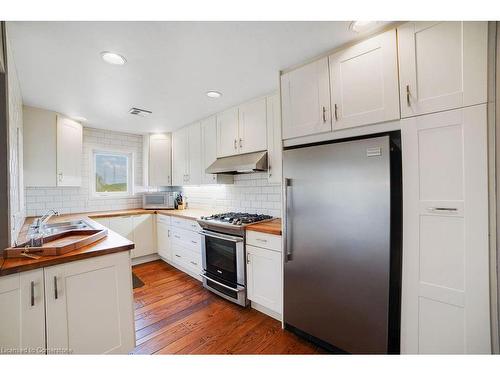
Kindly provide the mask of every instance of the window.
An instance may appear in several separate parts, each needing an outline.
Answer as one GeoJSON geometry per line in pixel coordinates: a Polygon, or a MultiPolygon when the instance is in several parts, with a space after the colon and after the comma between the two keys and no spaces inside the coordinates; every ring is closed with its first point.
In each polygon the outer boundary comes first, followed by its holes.
{"type": "Polygon", "coordinates": [[[94,195],[99,196],[123,196],[132,194],[132,154],[94,151],[93,156],[93,174],[94,176],[92,184],[94,195]]]}

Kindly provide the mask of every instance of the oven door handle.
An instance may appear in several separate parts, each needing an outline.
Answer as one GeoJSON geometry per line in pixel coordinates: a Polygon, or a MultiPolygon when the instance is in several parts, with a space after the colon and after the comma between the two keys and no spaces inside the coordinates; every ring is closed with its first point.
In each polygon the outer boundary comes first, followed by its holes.
{"type": "Polygon", "coordinates": [[[242,242],[243,242],[243,238],[222,234],[217,233],[205,230],[203,230],[198,233],[204,236],[216,238],[224,240],[227,240],[235,243],[242,242]]]}
{"type": "Polygon", "coordinates": [[[240,292],[244,290],[246,289],[244,287],[240,287],[236,288],[230,287],[224,284],[209,277],[204,274],[200,274],[201,277],[212,282],[221,286],[229,290],[236,292],[240,292]]]}

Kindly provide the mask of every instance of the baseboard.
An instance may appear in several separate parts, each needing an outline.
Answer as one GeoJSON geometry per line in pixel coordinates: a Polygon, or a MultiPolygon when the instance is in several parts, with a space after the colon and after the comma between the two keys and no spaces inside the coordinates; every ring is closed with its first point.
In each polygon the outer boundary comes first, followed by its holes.
{"type": "Polygon", "coordinates": [[[282,320],[282,315],[270,309],[255,302],[251,301],[251,307],[256,310],[265,314],[281,322],[282,320]]]}
{"type": "Polygon", "coordinates": [[[144,256],[130,259],[133,266],[136,265],[153,261],[160,259],[159,255],[157,254],[152,254],[144,256]]]}

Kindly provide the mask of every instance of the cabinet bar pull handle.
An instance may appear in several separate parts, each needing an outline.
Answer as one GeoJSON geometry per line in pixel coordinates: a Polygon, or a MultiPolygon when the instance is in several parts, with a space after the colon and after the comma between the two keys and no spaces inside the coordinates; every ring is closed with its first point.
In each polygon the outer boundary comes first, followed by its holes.
{"type": "Polygon", "coordinates": [[[234,149],[237,150],[237,139],[234,139],[234,149]]]}
{"type": "Polygon", "coordinates": [[[181,258],[181,256],[177,254],[175,254],[176,257],[181,258]]]}
{"type": "Polygon", "coordinates": [[[242,148],[242,144],[243,140],[242,138],[239,138],[239,148],[242,148]]]}
{"type": "Polygon", "coordinates": [[[247,260],[246,258],[247,262],[245,263],[250,264],[250,255],[251,254],[247,253],[247,260]]]}
{"type": "Polygon", "coordinates": [[[256,240],[262,242],[267,243],[267,240],[265,239],[260,238],[256,238],[256,240]]]}
{"type": "Polygon", "coordinates": [[[336,104],[334,104],[334,112],[335,120],[338,121],[338,105],[336,104]]]}
{"type": "Polygon", "coordinates": [[[57,276],[54,276],[54,296],[57,301],[58,298],[58,291],[57,280],[57,276]]]}
{"type": "Polygon", "coordinates": [[[196,266],[197,265],[198,265],[196,262],[192,261],[190,261],[190,263],[196,266]]]}
{"type": "Polygon", "coordinates": [[[445,207],[429,207],[428,209],[429,211],[446,212],[457,212],[458,210],[457,208],[445,207]]]}
{"type": "Polygon", "coordinates": [[[34,288],[35,284],[34,281],[31,281],[30,288],[30,302],[31,306],[34,306],[35,304],[34,292],[34,288]]]}
{"type": "Polygon", "coordinates": [[[322,113],[323,121],[325,124],[326,120],[326,108],[324,105],[322,108],[322,113]]]}
{"type": "Polygon", "coordinates": [[[410,91],[410,86],[408,85],[406,85],[406,96],[407,106],[411,106],[410,99],[411,94],[410,91]]]}

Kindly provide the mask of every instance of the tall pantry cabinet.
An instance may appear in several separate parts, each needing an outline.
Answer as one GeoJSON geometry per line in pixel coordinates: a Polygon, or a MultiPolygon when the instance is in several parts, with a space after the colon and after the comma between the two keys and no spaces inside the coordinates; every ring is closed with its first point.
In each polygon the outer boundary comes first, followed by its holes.
{"type": "Polygon", "coordinates": [[[486,82],[487,62],[487,22],[410,22],[398,28],[400,83],[400,91],[403,168],[403,265],[401,349],[403,353],[435,353],[440,354],[491,353],[490,333],[488,219],[487,119],[486,114],[487,88],[486,82]]]}

